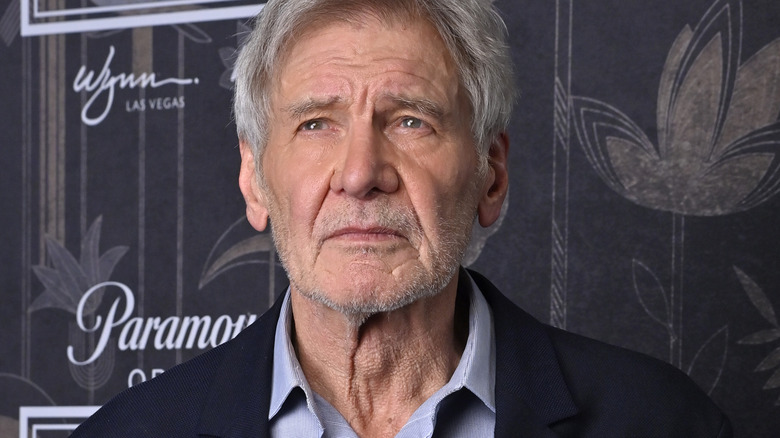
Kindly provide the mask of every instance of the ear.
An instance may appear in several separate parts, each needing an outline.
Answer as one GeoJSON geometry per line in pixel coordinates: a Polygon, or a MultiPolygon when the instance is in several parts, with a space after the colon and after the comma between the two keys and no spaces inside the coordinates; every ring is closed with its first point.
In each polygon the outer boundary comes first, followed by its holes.
{"type": "Polygon", "coordinates": [[[265,230],[268,220],[268,213],[265,193],[260,189],[257,177],[255,159],[251,148],[245,140],[240,140],[239,145],[240,145],[241,163],[239,177],[239,186],[246,203],[246,215],[249,222],[256,230],[261,231],[265,230]]]}
{"type": "Polygon", "coordinates": [[[508,137],[505,133],[501,133],[494,140],[489,150],[488,163],[488,169],[484,191],[478,205],[478,218],[481,226],[487,227],[493,224],[499,217],[503,203],[507,193],[509,183],[507,166],[509,143],[508,137]]]}

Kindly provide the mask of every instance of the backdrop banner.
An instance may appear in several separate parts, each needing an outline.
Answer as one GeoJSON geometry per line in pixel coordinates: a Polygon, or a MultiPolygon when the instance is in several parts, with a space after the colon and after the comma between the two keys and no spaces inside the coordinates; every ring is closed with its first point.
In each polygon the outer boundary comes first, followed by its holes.
{"type": "MultiPolygon", "coordinates": [[[[508,28],[521,96],[509,129],[511,192],[499,223],[488,229],[477,229],[464,263],[490,277],[511,299],[544,322],[663,359],[688,373],[731,418],[738,436],[778,437],[780,427],[780,179],[780,2],[769,0],[669,0],[649,2],[616,0],[497,0],[508,28]]],[[[237,185],[239,154],[230,108],[235,54],[262,4],[244,1],[0,0],[0,164],[0,257],[0,438],[64,436],[115,394],[228,340],[261,315],[288,285],[269,234],[251,229],[237,185]]]]}

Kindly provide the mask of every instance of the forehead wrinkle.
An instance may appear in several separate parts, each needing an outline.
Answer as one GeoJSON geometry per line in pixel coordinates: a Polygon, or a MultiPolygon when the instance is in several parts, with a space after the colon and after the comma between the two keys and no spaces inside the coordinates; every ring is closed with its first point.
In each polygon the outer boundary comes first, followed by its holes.
{"type": "MultiPolygon", "coordinates": [[[[392,52],[363,53],[362,46],[353,40],[353,44],[341,45],[348,53],[333,51],[318,52],[316,57],[304,55],[287,59],[282,70],[303,73],[303,80],[287,84],[294,90],[302,91],[301,85],[311,82],[307,87],[320,90],[312,96],[303,97],[280,109],[297,120],[306,115],[319,111],[331,110],[334,106],[357,105],[359,113],[373,108],[386,98],[397,107],[410,109],[440,119],[447,117],[458,109],[449,107],[458,101],[459,79],[453,68],[450,56],[411,60],[392,52]],[[327,79],[317,76],[324,68],[328,71],[327,79]],[[380,81],[372,83],[378,75],[380,81]]],[[[301,39],[289,49],[292,56],[307,39],[301,39]]],[[[335,29],[319,28],[316,32],[332,33],[338,30],[337,24],[335,29]]]]}

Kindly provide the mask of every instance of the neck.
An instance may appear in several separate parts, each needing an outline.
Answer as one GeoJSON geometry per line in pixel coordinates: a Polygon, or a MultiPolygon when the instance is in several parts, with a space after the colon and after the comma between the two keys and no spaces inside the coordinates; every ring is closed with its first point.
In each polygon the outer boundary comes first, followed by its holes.
{"type": "Polygon", "coordinates": [[[457,273],[445,289],[437,295],[421,299],[409,305],[391,312],[372,315],[358,325],[349,317],[306,298],[292,289],[291,301],[294,320],[293,340],[302,369],[313,390],[324,398],[340,412],[359,436],[395,436],[416,409],[435,392],[448,382],[459,362],[468,334],[468,305],[464,312],[456,311],[457,285],[458,277],[457,273]],[[297,319],[294,315],[307,315],[297,319]]]}

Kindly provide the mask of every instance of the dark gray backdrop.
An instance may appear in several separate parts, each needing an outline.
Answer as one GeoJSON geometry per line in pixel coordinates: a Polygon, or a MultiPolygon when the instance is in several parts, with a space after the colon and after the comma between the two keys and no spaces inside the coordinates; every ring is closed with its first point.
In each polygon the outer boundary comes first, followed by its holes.
{"type": "MultiPolygon", "coordinates": [[[[780,430],[780,328],[775,311],[780,308],[780,196],[777,120],[780,108],[780,4],[772,1],[522,1],[498,1],[508,26],[521,96],[510,129],[511,189],[506,216],[499,227],[480,233],[468,263],[488,276],[517,303],[544,321],[669,361],[690,374],[731,417],[739,436],[775,436],[780,430]]],[[[19,0],[0,0],[0,73],[2,170],[0,174],[0,256],[0,437],[19,437],[19,423],[50,425],[37,436],[55,436],[79,421],[77,411],[32,409],[20,416],[20,407],[97,406],[122,389],[204,351],[266,308],[286,284],[267,235],[254,233],[246,223],[236,181],[239,158],[229,110],[232,55],[246,29],[241,18],[117,30],[84,30],[22,37],[19,33],[19,0]],[[113,308],[115,325],[101,347],[101,335],[113,308]],[[122,86],[121,79],[130,74],[154,81],[122,86]],[[108,281],[114,282],[84,298],[90,287],[108,281]]],[[[65,10],[94,4],[51,0],[40,4],[47,10],[65,10]]],[[[89,23],[87,16],[74,15],[54,22],[89,23]]],[[[132,17],[136,12],[104,12],[96,17],[132,17]]]]}

